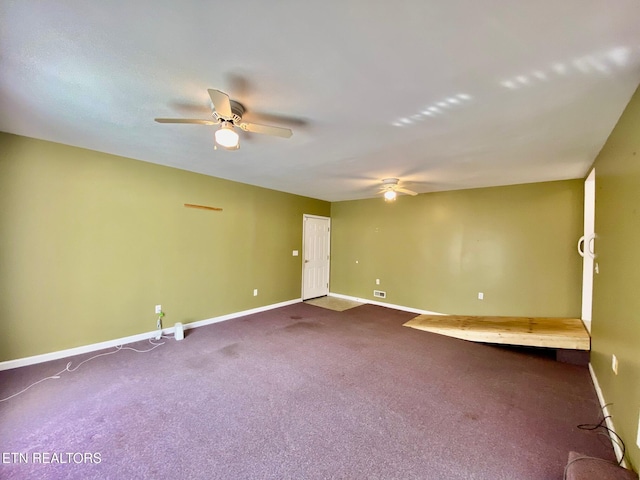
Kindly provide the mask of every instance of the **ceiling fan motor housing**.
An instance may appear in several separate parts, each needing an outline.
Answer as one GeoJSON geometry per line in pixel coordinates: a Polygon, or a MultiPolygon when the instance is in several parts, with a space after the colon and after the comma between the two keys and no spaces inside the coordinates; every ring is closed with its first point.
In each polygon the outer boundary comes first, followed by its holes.
{"type": "Polygon", "coordinates": [[[395,194],[400,193],[415,196],[419,194],[406,188],[399,186],[399,178],[386,178],[382,180],[382,187],[380,192],[385,194],[385,200],[390,201],[395,200],[395,194]],[[393,195],[393,198],[390,197],[393,195]]]}
{"type": "Polygon", "coordinates": [[[214,118],[223,121],[227,121],[231,122],[235,125],[241,122],[242,117],[245,112],[243,105],[236,101],[230,99],[230,103],[232,115],[231,118],[221,116],[218,112],[214,110],[213,113],[214,118]]]}

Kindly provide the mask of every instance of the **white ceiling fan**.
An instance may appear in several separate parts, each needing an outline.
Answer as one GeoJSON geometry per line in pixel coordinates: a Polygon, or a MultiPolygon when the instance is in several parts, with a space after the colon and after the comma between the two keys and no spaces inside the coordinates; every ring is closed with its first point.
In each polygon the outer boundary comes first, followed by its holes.
{"type": "Polygon", "coordinates": [[[236,127],[242,130],[249,132],[289,138],[293,133],[291,129],[280,127],[259,124],[242,121],[242,117],[245,112],[244,106],[238,102],[230,99],[226,93],[215,89],[207,89],[213,106],[212,120],[196,119],[164,118],[155,118],[155,122],[162,123],[193,124],[206,125],[220,125],[220,127],[215,133],[215,138],[216,144],[228,150],[237,150],[239,147],[239,136],[235,129],[236,127]]]}
{"type": "Polygon", "coordinates": [[[379,193],[382,193],[386,202],[390,202],[395,201],[398,193],[414,196],[418,195],[418,193],[408,189],[400,186],[398,178],[387,178],[382,180],[382,186],[379,193]]]}

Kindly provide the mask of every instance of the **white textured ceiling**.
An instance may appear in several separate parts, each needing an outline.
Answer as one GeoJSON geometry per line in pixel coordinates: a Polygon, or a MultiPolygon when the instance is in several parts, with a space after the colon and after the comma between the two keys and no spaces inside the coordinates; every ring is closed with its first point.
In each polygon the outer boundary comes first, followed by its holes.
{"type": "Polygon", "coordinates": [[[384,177],[398,177],[419,192],[513,184],[584,177],[640,81],[640,0],[519,0],[278,1],[2,0],[0,7],[0,130],[63,143],[330,201],[373,197],[384,177]],[[207,118],[211,111],[207,88],[221,89],[247,107],[246,120],[291,127],[295,134],[289,139],[242,134],[239,151],[213,150],[213,126],[155,124],[154,117],[207,118]]]}

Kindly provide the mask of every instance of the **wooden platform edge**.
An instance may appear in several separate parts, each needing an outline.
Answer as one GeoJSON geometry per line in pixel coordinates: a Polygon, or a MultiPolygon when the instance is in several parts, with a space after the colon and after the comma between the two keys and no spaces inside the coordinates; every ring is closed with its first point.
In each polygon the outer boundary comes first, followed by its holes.
{"type": "Polygon", "coordinates": [[[498,317],[466,316],[447,315],[443,316],[427,315],[420,315],[402,325],[412,328],[438,334],[469,341],[500,344],[589,351],[591,347],[591,337],[580,319],[572,318],[498,317]]]}

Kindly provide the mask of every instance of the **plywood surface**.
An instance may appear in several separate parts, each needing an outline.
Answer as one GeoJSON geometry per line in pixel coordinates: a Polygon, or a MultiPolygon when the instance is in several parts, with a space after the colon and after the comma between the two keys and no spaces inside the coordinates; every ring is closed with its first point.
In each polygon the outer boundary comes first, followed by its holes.
{"type": "Polygon", "coordinates": [[[477,316],[442,315],[421,315],[409,321],[404,326],[466,340],[491,343],[582,350],[590,350],[590,337],[581,320],[574,318],[545,318],[523,317],[477,316]]]}

